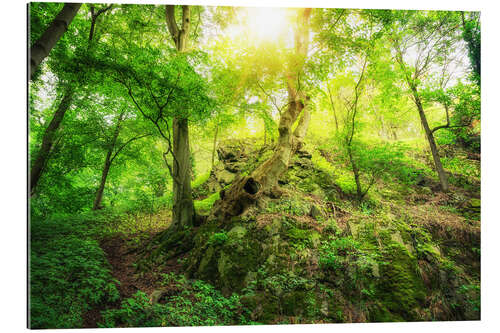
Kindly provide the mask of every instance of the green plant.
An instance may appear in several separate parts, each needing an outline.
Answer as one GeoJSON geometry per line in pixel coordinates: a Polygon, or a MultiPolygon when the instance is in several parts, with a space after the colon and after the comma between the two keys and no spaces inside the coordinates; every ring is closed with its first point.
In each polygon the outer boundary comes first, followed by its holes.
{"type": "Polygon", "coordinates": [[[117,281],[113,279],[105,256],[97,241],[89,238],[90,230],[89,225],[80,224],[84,219],[53,219],[48,221],[32,222],[30,262],[30,328],[68,328],[81,327],[83,323],[82,313],[101,303],[115,301],[120,297],[116,287],[117,281]]]}
{"type": "Polygon", "coordinates": [[[221,245],[225,243],[228,239],[228,236],[226,232],[224,230],[223,232],[215,233],[211,235],[207,243],[213,245],[221,245]]]}
{"type": "Polygon", "coordinates": [[[458,290],[458,293],[464,295],[466,299],[467,306],[473,311],[476,312],[480,312],[481,308],[481,297],[480,286],[475,284],[468,284],[464,285],[461,285],[458,290]]]}
{"type": "Polygon", "coordinates": [[[139,291],[134,296],[123,301],[119,309],[104,310],[102,327],[114,327],[118,326],[133,327],[178,326],[202,326],[248,324],[252,322],[248,318],[248,311],[241,305],[239,296],[234,294],[226,298],[211,285],[199,280],[189,281],[174,274],[169,274],[164,277],[164,283],[170,286],[174,285],[177,291],[175,295],[168,297],[164,304],[158,303],[152,304],[144,292],[139,291]]]}
{"type": "Polygon", "coordinates": [[[216,201],[220,199],[220,192],[217,192],[212,194],[206,198],[202,200],[200,200],[194,201],[194,206],[197,211],[202,212],[209,212],[215,202],[216,201]]]}

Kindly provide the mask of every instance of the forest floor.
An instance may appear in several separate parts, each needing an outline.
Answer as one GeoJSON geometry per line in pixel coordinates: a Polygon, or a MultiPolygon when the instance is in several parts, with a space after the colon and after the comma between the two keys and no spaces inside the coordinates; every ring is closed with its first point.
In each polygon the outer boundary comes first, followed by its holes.
{"type": "Polygon", "coordinates": [[[140,255],[138,252],[139,244],[144,244],[150,241],[160,231],[157,229],[147,231],[143,231],[129,235],[118,233],[102,240],[100,244],[111,267],[111,275],[119,282],[118,289],[120,296],[119,300],[111,303],[102,304],[92,309],[84,314],[84,328],[99,328],[98,322],[102,322],[102,317],[101,312],[110,309],[119,308],[122,301],[133,296],[138,291],[142,291],[149,295],[161,286],[161,275],[170,273],[181,274],[183,271],[183,266],[178,261],[182,256],[173,258],[167,261],[165,265],[154,267],[157,268],[146,272],[137,273],[136,267],[137,263],[140,259],[140,255]]]}

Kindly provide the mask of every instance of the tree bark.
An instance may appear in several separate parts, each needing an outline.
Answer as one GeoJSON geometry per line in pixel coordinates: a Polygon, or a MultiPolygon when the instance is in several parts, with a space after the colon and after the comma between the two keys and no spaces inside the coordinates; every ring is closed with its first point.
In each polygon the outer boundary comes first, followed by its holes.
{"type": "Polygon", "coordinates": [[[42,143],[31,169],[30,176],[30,192],[32,196],[41,176],[48,159],[55,137],[56,133],[62,122],[65,114],[71,105],[73,94],[73,89],[68,87],[53,117],[45,131],[42,138],[42,143]]]}
{"type": "Polygon", "coordinates": [[[173,151],[175,158],[173,165],[173,210],[172,227],[176,229],[187,226],[192,226],[195,215],[194,206],[191,189],[191,170],[188,125],[188,120],[184,118],[182,119],[175,118],[173,121],[173,151]]]}
{"type": "Polygon", "coordinates": [[[336,111],[334,104],[333,97],[329,86],[327,84],[327,89],[329,97],[331,108],[333,112],[334,116],[335,124],[336,128],[336,132],[338,132],[339,128],[338,125],[338,121],[336,111]]]}
{"type": "Polygon", "coordinates": [[[94,201],[92,210],[97,210],[101,208],[101,204],[104,190],[107,178],[110,168],[111,164],[109,159],[111,155],[109,151],[108,151],[102,173],[101,178],[100,184],[94,201]]]}
{"type": "MultiPolygon", "coordinates": [[[[174,161],[173,170],[173,205],[172,222],[171,227],[175,230],[180,229],[186,226],[192,226],[194,221],[195,215],[194,206],[191,189],[191,170],[188,117],[175,116],[173,120],[173,157],[174,161]]],[[[175,5],[166,5],[166,20],[168,29],[179,53],[186,51],[190,25],[190,7],[186,5],[182,5],[182,21],[180,30],[175,19],[175,5]]]]}
{"type": "Polygon", "coordinates": [[[299,15],[294,33],[295,41],[295,51],[287,75],[288,105],[285,111],[281,113],[278,129],[279,134],[277,146],[272,157],[257,168],[248,176],[236,180],[228,190],[221,193],[222,200],[216,202],[213,212],[213,216],[222,222],[233,216],[237,216],[244,212],[246,208],[258,200],[259,196],[268,191],[276,185],[279,178],[288,168],[291,159],[296,150],[300,148],[310,120],[310,115],[308,111],[303,114],[294,133],[292,127],[306,106],[309,99],[297,86],[299,79],[299,73],[302,69],[308,49],[309,33],[308,24],[311,9],[305,9],[299,15]]]}
{"type": "Polygon", "coordinates": [[[434,162],[437,173],[440,181],[441,189],[445,192],[449,191],[449,186],[447,177],[441,162],[437,147],[433,133],[428,124],[426,117],[420,97],[415,87],[411,84],[411,89],[413,93],[414,101],[417,107],[421,122],[423,128],[427,138],[430,147],[434,162]]]}
{"type": "Polygon", "coordinates": [[[219,123],[217,123],[214,136],[212,152],[211,157],[211,170],[213,170],[215,161],[215,156],[217,141],[219,127],[219,123]]]}
{"type": "Polygon", "coordinates": [[[30,49],[30,79],[32,79],[35,72],[40,64],[49,54],[52,49],[66,31],[81,6],[81,3],[66,3],[47,29],[44,33],[34,44],[30,49]]]}
{"type": "Polygon", "coordinates": [[[96,195],[93,205],[93,210],[101,209],[101,204],[107,178],[111,165],[113,158],[113,152],[115,148],[116,144],[121,128],[121,123],[123,119],[125,112],[122,112],[119,116],[111,141],[109,145],[105,160],[104,166],[102,171],[100,184],[98,189],[96,195]]]}
{"type": "Polygon", "coordinates": [[[355,161],[353,157],[352,150],[350,146],[348,146],[348,154],[354,176],[356,187],[358,201],[361,201],[363,197],[362,186],[361,187],[360,175],[359,170],[355,161]]]}

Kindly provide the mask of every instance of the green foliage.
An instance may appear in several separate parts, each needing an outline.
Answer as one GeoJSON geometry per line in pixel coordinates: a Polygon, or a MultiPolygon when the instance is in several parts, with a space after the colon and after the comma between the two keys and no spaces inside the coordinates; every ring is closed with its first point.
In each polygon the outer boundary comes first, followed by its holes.
{"type": "Polygon", "coordinates": [[[177,289],[175,295],[167,297],[164,304],[159,303],[151,304],[150,300],[144,292],[138,291],[134,296],[123,301],[119,309],[106,310],[103,314],[103,327],[114,327],[118,326],[131,327],[189,326],[203,326],[248,324],[247,317],[248,313],[241,304],[239,296],[234,294],[226,298],[212,286],[200,280],[189,281],[177,277],[167,276],[165,280],[169,283],[168,287],[177,289]]]}
{"type": "MultiPolygon", "coordinates": [[[[73,92],[69,107],[53,138],[40,180],[30,200],[30,319],[32,328],[66,328],[82,326],[84,312],[103,306],[103,327],[221,325],[250,324],[260,310],[267,323],[282,323],[366,320],[433,320],[478,318],[480,310],[478,218],[480,207],[479,195],[480,173],[480,13],[466,12],[329,9],[313,8],[309,22],[287,32],[302,31],[311,38],[304,58],[287,45],[285,34],[274,42],[254,39],[251,12],[240,8],[191,6],[191,28],[185,52],[177,52],[168,30],[163,6],[117,4],[91,22],[91,4],[84,4],[29,84],[29,157],[33,164],[54,114],[67,92],[73,92]],[[183,230],[175,235],[187,255],[172,259],[189,266],[195,276],[210,280],[225,292],[243,289],[245,298],[234,295],[226,297],[208,283],[173,274],[163,276],[167,296],[154,304],[142,290],[113,309],[119,293],[99,241],[104,237],[120,234],[136,245],[169,225],[173,203],[171,169],[176,162],[172,153],[175,143],[174,121],[188,119],[192,198],[197,214],[207,215],[220,197],[219,185],[209,181],[212,155],[229,138],[238,148],[230,166],[219,161],[217,167],[236,168],[240,177],[249,175],[278,151],[288,151],[279,135],[297,129],[297,122],[283,129],[294,90],[309,97],[306,108],[312,118],[300,152],[283,164],[289,170],[277,180],[284,191],[280,199],[262,197],[267,207],[252,207],[240,226],[228,219],[223,231],[218,224],[183,230]],[[422,106],[430,127],[443,126],[434,133],[445,170],[451,173],[452,194],[434,195],[436,179],[418,108],[422,106]],[[106,180],[101,210],[91,212],[106,160],[112,162],[106,180]],[[469,76],[463,64],[467,45],[474,75],[469,76]],[[206,251],[201,269],[196,270],[194,256],[206,251]],[[93,41],[89,41],[90,24],[96,23],[93,41]],[[301,72],[296,81],[288,79],[291,72],[301,72]],[[312,203],[321,210],[320,216],[311,210],[312,203]]],[[[30,46],[40,37],[64,4],[59,3],[30,3],[30,46]]],[[[174,246],[160,246],[156,252],[161,260],[175,252],[174,246]]],[[[291,27],[297,10],[287,10],[286,26],[291,27]]]]}
{"type": "MultiPolygon", "coordinates": [[[[351,237],[344,237],[338,238],[330,236],[328,240],[322,242],[320,248],[319,264],[322,269],[339,274],[345,272],[353,271],[355,275],[351,275],[352,282],[347,285],[354,288],[352,291],[357,289],[362,290],[363,283],[369,288],[374,288],[370,283],[370,276],[373,276],[373,267],[381,262],[380,256],[371,250],[364,249],[361,243],[351,237]],[[354,269],[349,269],[350,266],[354,269]]],[[[365,291],[364,295],[372,295],[373,291],[365,291]]]]}
{"type": "Polygon", "coordinates": [[[73,216],[73,217],[60,217],[45,221],[34,221],[31,225],[30,280],[30,327],[35,328],[64,328],[81,327],[83,323],[82,314],[101,303],[112,302],[118,300],[119,294],[115,284],[119,282],[113,279],[104,254],[97,241],[89,238],[92,226],[92,221],[73,216]]]}
{"type": "Polygon", "coordinates": [[[271,213],[283,213],[292,215],[301,216],[308,214],[310,209],[310,204],[307,202],[297,197],[285,197],[277,201],[272,201],[268,203],[266,210],[271,213]]]}
{"type": "Polygon", "coordinates": [[[481,297],[480,286],[478,285],[472,284],[468,284],[466,285],[461,285],[458,290],[458,293],[465,296],[466,298],[466,302],[470,310],[474,312],[480,312],[481,308],[481,297]]]}
{"type": "Polygon", "coordinates": [[[223,245],[228,239],[228,236],[226,232],[222,232],[218,233],[215,233],[211,235],[207,243],[208,244],[215,245],[215,246],[219,245],[223,245]]]}
{"type": "Polygon", "coordinates": [[[208,180],[210,176],[210,172],[206,172],[198,176],[195,180],[191,182],[191,186],[194,190],[195,189],[202,185],[208,180]]]}
{"type": "Polygon", "coordinates": [[[215,202],[216,201],[220,199],[220,192],[217,192],[210,195],[206,198],[202,200],[200,200],[194,201],[194,206],[196,210],[205,213],[209,212],[215,202]]]}

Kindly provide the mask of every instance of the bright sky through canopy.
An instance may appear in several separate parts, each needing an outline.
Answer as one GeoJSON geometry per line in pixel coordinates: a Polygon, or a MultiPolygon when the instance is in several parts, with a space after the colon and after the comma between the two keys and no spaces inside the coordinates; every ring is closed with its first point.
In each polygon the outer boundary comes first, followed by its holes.
{"type": "Polygon", "coordinates": [[[239,23],[229,27],[228,31],[229,35],[233,38],[245,35],[257,42],[277,42],[282,38],[287,36],[291,32],[290,29],[291,26],[287,18],[287,10],[284,8],[258,7],[243,7],[245,8],[240,8],[243,19],[239,23]]]}

